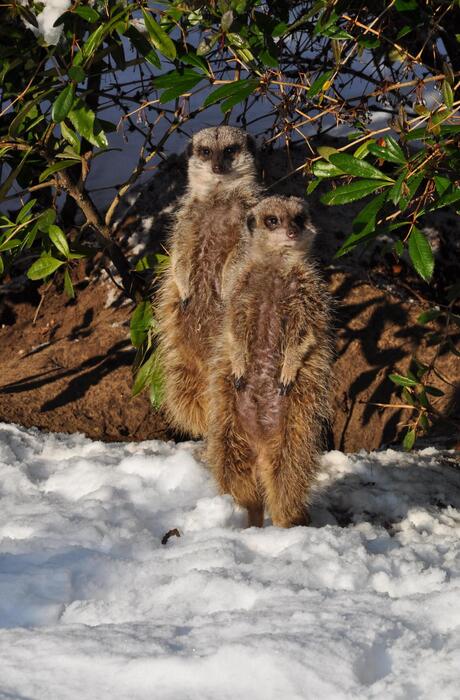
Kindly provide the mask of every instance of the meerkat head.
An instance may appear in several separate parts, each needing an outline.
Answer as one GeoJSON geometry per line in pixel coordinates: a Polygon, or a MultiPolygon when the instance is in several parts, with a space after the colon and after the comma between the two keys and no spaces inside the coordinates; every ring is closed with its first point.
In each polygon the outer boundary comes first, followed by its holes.
{"type": "Polygon", "coordinates": [[[249,236],[251,240],[264,243],[271,248],[300,250],[303,254],[309,252],[316,234],[316,230],[311,220],[305,200],[295,197],[273,196],[261,200],[258,204],[249,211],[246,223],[249,236]]]}
{"type": "Polygon", "coordinates": [[[217,188],[233,187],[245,180],[251,183],[255,177],[255,144],[252,137],[239,128],[227,126],[206,128],[194,135],[189,145],[188,153],[189,157],[188,170],[189,191],[198,197],[204,197],[217,188]]]}

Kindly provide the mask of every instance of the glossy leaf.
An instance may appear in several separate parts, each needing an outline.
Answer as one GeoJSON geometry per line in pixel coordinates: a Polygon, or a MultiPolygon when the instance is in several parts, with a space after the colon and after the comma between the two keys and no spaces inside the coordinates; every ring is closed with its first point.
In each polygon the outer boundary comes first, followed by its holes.
{"type": "Polygon", "coordinates": [[[415,429],[409,429],[406,433],[404,438],[403,441],[403,446],[406,451],[410,451],[413,447],[415,442],[416,437],[416,433],[415,429]]]}
{"type": "Polygon", "coordinates": [[[351,251],[359,243],[369,238],[370,236],[375,234],[377,214],[385,203],[387,197],[387,193],[383,192],[368,203],[359,213],[353,221],[353,232],[344,242],[335,255],[335,257],[339,257],[351,251]]]}
{"type": "Polygon", "coordinates": [[[354,157],[348,154],[342,153],[330,154],[329,160],[331,163],[339,168],[345,173],[358,177],[368,178],[393,181],[393,180],[368,162],[354,157]]]}
{"type": "Polygon", "coordinates": [[[327,83],[328,83],[336,71],[332,69],[325,72],[325,73],[318,75],[310,87],[307,92],[308,97],[313,97],[322,91],[327,83]]]}
{"type": "Polygon", "coordinates": [[[68,160],[63,160],[57,163],[55,163],[47,168],[40,174],[39,178],[39,182],[43,182],[48,179],[49,176],[55,173],[76,165],[80,161],[73,159],[66,159],[68,160]]]}
{"type": "Polygon", "coordinates": [[[259,81],[255,79],[245,79],[247,80],[236,81],[221,86],[208,95],[203,104],[206,107],[216,103],[224,99],[234,98],[236,97],[238,101],[241,101],[250,95],[259,86],[259,81]]]}
{"type": "Polygon", "coordinates": [[[61,266],[65,263],[65,262],[48,255],[44,255],[34,262],[27,272],[27,276],[32,280],[40,280],[50,275],[61,266]]]}
{"type": "Polygon", "coordinates": [[[108,142],[107,138],[101,127],[99,122],[96,118],[95,114],[81,99],[77,99],[68,116],[71,122],[79,134],[85,138],[94,145],[100,147],[108,147],[108,142]]]}
{"type": "Polygon", "coordinates": [[[332,177],[336,177],[344,174],[342,170],[336,166],[329,162],[320,160],[313,163],[312,170],[313,174],[318,177],[323,177],[327,178],[332,177]]]}
{"type": "Polygon", "coordinates": [[[145,24],[150,40],[154,47],[156,49],[166,57],[173,61],[176,57],[176,48],[174,43],[170,37],[166,34],[159,24],[155,21],[150,13],[143,9],[142,10],[142,14],[144,18],[145,24]]]}
{"type": "Polygon", "coordinates": [[[378,189],[389,185],[388,181],[366,180],[360,180],[337,188],[333,191],[329,192],[322,196],[321,201],[326,204],[331,205],[337,205],[344,204],[358,200],[374,192],[378,189]]]}
{"type": "Polygon", "coordinates": [[[125,34],[131,41],[133,45],[140,55],[144,57],[148,63],[158,68],[161,68],[161,61],[157,54],[145,37],[132,25],[125,31],[125,34]]]}
{"type": "Polygon", "coordinates": [[[427,282],[431,279],[434,268],[434,258],[430,244],[425,235],[418,229],[414,226],[408,240],[408,245],[409,255],[413,265],[419,275],[427,282]]]}
{"type": "Polygon", "coordinates": [[[51,240],[58,251],[66,258],[68,257],[70,252],[68,243],[64,233],[61,228],[55,225],[50,225],[48,230],[48,234],[51,240]]]}
{"type": "Polygon", "coordinates": [[[86,5],[79,5],[72,11],[87,21],[93,23],[99,20],[100,16],[98,12],[90,6],[86,5]]]}
{"type": "Polygon", "coordinates": [[[419,383],[415,380],[410,378],[411,377],[406,377],[397,373],[393,373],[388,376],[392,382],[400,386],[407,387],[412,387],[417,385],[419,383]]]}
{"type": "Polygon", "coordinates": [[[64,273],[64,289],[68,297],[72,299],[75,297],[75,293],[73,285],[68,269],[66,269],[64,273]]]}
{"type": "Polygon", "coordinates": [[[137,306],[131,318],[130,329],[131,341],[134,347],[138,348],[143,344],[152,321],[153,316],[151,303],[148,301],[142,301],[137,306]]]}

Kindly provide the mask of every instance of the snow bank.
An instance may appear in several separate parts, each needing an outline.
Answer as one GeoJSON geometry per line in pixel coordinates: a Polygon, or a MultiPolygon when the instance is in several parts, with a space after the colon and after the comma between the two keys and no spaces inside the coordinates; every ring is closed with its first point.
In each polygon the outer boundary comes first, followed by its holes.
{"type": "Polygon", "coordinates": [[[42,698],[116,700],[234,700],[238,698],[304,700],[351,698],[459,698],[460,665],[460,473],[452,454],[429,449],[409,455],[394,451],[347,456],[335,451],[325,455],[321,488],[313,512],[313,527],[281,530],[268,526],[263,530],[242,529],[244,518],[229,498],[217,495],[208,471],[196,458],[196,445],[152,441],[139,444],[104,444],[76,436],[50,435],[0,424],[0,698],[37,700],[42,698]],[[183,535],[161,546],[161,535],[177,526],[183,535]]]}
{"type": "MultiPolygon", "coordinates": [[[[25,20],[23,21],[29,29],[31,29],[36,36],[41,36],[47,44],[54,45],[58,43],[62,30],[62,26],[53,26],[56,21],[71,5],[71,0],[39,0],[44,8],[38,13],[31,11],[35,14],[38,25],[38,28],[25,20]]],[[[20,0],[21,4],[28,6],[27,0],[20,0]]]]}

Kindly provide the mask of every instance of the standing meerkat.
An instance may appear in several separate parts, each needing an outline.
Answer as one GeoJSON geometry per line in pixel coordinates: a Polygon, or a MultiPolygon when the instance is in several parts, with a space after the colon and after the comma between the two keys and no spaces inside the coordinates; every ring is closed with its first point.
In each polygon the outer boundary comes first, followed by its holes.
{"type": "Polygon", "coordinates": [[[208,460],[221,491],[232,495],[238,504],[247,508],[249,525],[262,526],[266,506],[275,526],[286,527],[308,523],[307,501],[309,492],[316,475],[324,425],[330,416],[330,397],[333,355],[330,334],[331,303],[326,287],[308,256],[315,232],[303,199],[276,196],[263,199],[248,214],[246,232],[240,244],[240,253],[227,269],[223,285],[225,313],[212,367],[209,398],[208,460]]]}
{"type": "Polygon", "coordinates": [[[188,187],[180,206],[168,245],[171,261],[170,267],[164,276],[159,290],[156,309],[159,331],[159,345],[165,377],[165,413],[174,427],[194,437],[205,436],[207,424],[207,389],[209,378],[209,365],[214,343],[222,319],[221,280],[223,267],[238,242],[244,226],[247,210],[257,202],[258,188],[256,181],[255,146],[251,137],[238,128],[222,126],[205,129],[193,136],[188,151],[188,187]]]}

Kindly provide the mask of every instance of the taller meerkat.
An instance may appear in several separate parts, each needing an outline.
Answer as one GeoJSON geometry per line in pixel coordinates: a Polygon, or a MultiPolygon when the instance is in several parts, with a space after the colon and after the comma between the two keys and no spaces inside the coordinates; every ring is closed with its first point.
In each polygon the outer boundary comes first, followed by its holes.
{"type": "Polygon", "coordinates": [[[314,264],[309,260],[309,251],[315,232],[303,200],[292,197],[269,197],[261,201],[249,212],[246,233],[240,245],[240,251],[226,271],[223,292],[225,311],[221,333],[216,346],[210,382],[208,446],[208,460],[222,492],[231,494],[239,504],[248,509],[249,525],[262,526],[265,506],[269,510],[274,526],[286,527],[308,523],[307,503],[309,492],[318,470],[318,460],[324,423],[330,415],[333,356],[330,335],[330,298],[314,264]]]}
{"type": "Polygon", "coordinates": [[[223,126],[205,129],[193,136],[189,148],[187,191],[180,205],[168,247],[172,264],[162,279],[156,310],[159,327],[159,344],[165,375],[165,409],[170,422],[178,429],[197,437],[205,435],[207,426],[207,391],[210,361],[213,345],[222,319],[221,296],[222,270],[240,238],[248,209],[255,204],[258,193],[256,181],[255,148],[251,137],[238,128],[223,126]]]}

